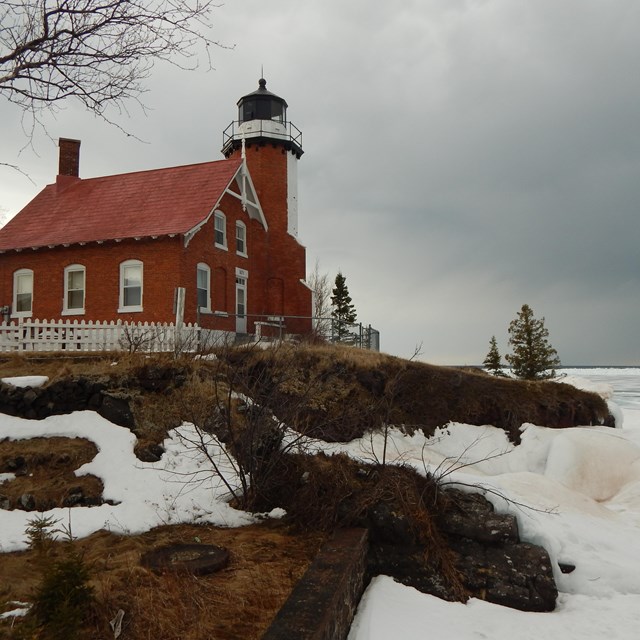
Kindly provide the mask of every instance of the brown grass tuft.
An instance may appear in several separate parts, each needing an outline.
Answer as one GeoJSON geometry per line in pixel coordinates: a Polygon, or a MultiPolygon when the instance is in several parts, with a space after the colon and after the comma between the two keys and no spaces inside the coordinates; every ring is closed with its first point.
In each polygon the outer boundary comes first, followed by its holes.
{"type": "Polygon", "coordinates": [[[16,474],[15,479],[0,484],[0,494],[10,500],[11,508],[15,508],[22,494],[31,494],[35,500],[34,511],[45,511],[52,508],[67,506],[64,499],[80,492],[87,498],[98,498],[102,496],[103,486],[101,480],[92,475],[76,476],[73,472],[84,464],[91,461],[97,453],[97,449],[92,442],[78,438],[35,438],[26,440],[0,441],[0,473],[12,472],[16,474]],[[16,461],[23,462],[15,469],[16,461]]]}

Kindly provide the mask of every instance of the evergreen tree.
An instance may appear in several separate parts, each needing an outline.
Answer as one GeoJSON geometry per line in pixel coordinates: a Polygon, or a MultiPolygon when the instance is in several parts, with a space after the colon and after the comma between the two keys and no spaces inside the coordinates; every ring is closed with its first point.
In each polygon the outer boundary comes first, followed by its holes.
{"type": "Polygon", "coordinates": [[[499,376],[505,376],[502,367],[501,356],[499,352],[495,336],[492,336],[490,343],[490,349],[483,363],[486,369],[494,375],[499,376]]]}
{"type": "Polygon", "coordinates": [[[331,315],[334,321],[333,324],[334,328],[333,332],[334,336],[338,341],[342,341],[351,334],[349,325],[355,323],[357,315],[349,293],[345,278],[341,272],[338,272],[335,281],[335,286],[332,291],[331,302],[332,308],[331,315]]]}
{"type": "Polygon", "coordinates": [[[548,331],[544,324],[544,318],[539,320],[534,317],[532,309],[525,303],[517,316],[510,324],[508,331],[510,335],[509,342],[514,354],[506,355],[506,359],[511,366],[513,372],[517,377],[527,380],[549,379],[555,376],[555,368],[561,364],[555,349],[548,342],[548,331]]]}

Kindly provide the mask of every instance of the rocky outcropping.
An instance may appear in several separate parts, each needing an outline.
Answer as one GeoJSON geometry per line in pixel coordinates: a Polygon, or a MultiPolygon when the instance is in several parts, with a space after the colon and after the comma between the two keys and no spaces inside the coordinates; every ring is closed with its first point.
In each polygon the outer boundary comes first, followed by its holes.
{"type": "Polygon", "coordinates": [[[187,377],[184,368],[159,364],[147,364],[125,375],[115,377],[83,375],[60,379],[41,387],[20,387],[0,382],[0,413],[31,419],[39,420],[54,415],[61,415],[83,410],[94,410],[112,423],[132,429],[136,426],[133,408],[135,399],[145,393],[162,394],[172,389],[182,387],[187,377]]]}
{"type": "MultiPolygon", "coordinates": [[[[446,492],[447,507],[437,521],[438,529],[447,545],[455,580],[459,581],[467,595],[520,610],[542,612],[555,609],[557,590],[548,553],[542,547],[520,541],[516,519],[512,515],[495,513],[492,505],[481,494],[468,494],[453,489],[446,492]]],[[[369,556],[369,571],[371,575],[388,575],[400,582],[426,593],[448,600],[456,599],[457,595],[451,589],[451,574],[447,580],[442,566],[436,566],[430,559],[429,548],[416,543],[405,520],[389,504],[377,504],[370,513],[371,546],[369,556]]]]}
{"type": "Polygon", "coordinates": [[[464,585],[473,596],[498,604],[521,610],[542,612],[553,611],[558,593],[548,552],[541,547],[520,540],[516,518],[509,514],[497,514],[490,503],[481,494],[449,490],[447,494],[449,505],[439,523],[440,530],[444,533],[452,553],[456,569],[460,572],[464,585]]]}
{"type": "Polygon", "coordinates": [[[94,410],[110,421],[118,425],[131,428],[135,423],[131,409],[131,394],[109,389],[106,382],[88,377],[76,377],[57,381],[49,385],[41,387],[16,387],[10,384],[0,383],[0,413],[17,416],[28,419],[43,419],[52,415],[60,415],[82,410],[94,410]]]}

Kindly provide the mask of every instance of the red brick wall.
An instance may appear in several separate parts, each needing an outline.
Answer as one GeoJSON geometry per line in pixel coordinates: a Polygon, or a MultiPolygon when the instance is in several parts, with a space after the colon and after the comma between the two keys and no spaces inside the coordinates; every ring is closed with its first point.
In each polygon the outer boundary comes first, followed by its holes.
{"type": "MultiPolygon", "coordinates": [[[[255,264],[254,270],[264,275],[260,284],[264,293],[260,296],[264,303],[258,312],[270,315],[302,316],[309,318],[312,312],[311,292],[302,282],[306,277],[306,250],[288,231],[288,221],[287,200],[288,194],[287,171],[288,151],[279,143],[267,144],[246,142],[247,164],[268,224],[268,233],[264,236],[259,255],[252,253],[252,260],[255,264]],[[283,284],[282,291],[276,290],[273,296],[268,295],[270,280],[281,280],[283,284]]],[[[287,320],[287,330],[297,333],[308,333],[311,329],[311,322],[307,320],[292,321],[287,320]]]]}
{"type": "MultiPolygon", "coordinates": [[[[252,323],[266,315],[311,316],[311,293],[300,281],[305,279],[305,250],[287,230],[287,153],[281,146],[247,146],[247,159],[250,172],[269,226],[267,233],[259,221],[250,219],[237,199],[228,195],[224,197],[219,208],[226,215],[227,251],[214,247],[214,216],[191,239],[186,249],[182,237],[109,242],[7,253],[0,255],[0,305],[12,305],[13,274],[17,269],[28,268],[34,270],[33,319],[59,319],[63,310],[64,268],[71,264],[83,264],[86,269],[85,314],[70,318],[105,321],[116,320],[162,322],[172,322],[176,319],[173,308],[175,287],[186,287],[185,322],[199,322],[204,327],[235,330],[236,267],[248,271],[247,288],[247,312],[249,316],[249,331],[253,331],[252,323]],[[120,263],[130,259],[143,261],[143,312],[118,314],[120,263]],[[197,312],[196,271],[199,262],[207,264],[211,270],[212,310],[230,313],[228,318],[197,312]],[[242,220],[247,227],[247,257],[237,255],[235,248],[235,220],[242,220]]],[[[309,320],[287,321],[287,331],[306,334],[311,328],[309,320]]]]}
{"type": "Polygon", "coordinates": [[[169,321],[173,319],[173,291],[177,281],[180,239],[165,238],[156,240],[95,243],[85,245],[9,253],[0,256],[0,299],[2,304],[12,304],[13,274],[15,270],[25,268],[34,270],[33,308],[32,317],[39,319],[58,319],[62,315],[64,290],[64,267],[73,264],[83,264],[86,269],[86,280],[85,313],[81,316],[70,316],[86,320],[169,321]],[[130,259],[143,261],[143,313],[118,314],[119,298],[120,263],[130,259]]]}

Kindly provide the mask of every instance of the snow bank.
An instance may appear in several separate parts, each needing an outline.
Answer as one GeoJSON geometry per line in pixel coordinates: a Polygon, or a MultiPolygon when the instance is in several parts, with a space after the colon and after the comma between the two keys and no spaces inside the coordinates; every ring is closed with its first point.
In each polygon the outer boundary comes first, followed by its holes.
{"type": "Polygon", "coordinates": [[[18,377],[6,377],[0,379],[3,383],[11,385],[17,387],[38,387],[43,386],[47,381],[48,383],[49,378],[45,376],[22,376],[18,377]]]}
{"type": "MultiPolygon", "coordinates": [[[[4,415],[0,420],[0,438],[23,439],[38,437],[82,437],[94,442],[99,452],[93,460],[76,470],[77,475],[92,474],[100,478],[104,485],[103,499],[115,502],[95,507],[76,507],[72,509],[54,509],[45,514],[70,524],[75,537],[85,537],[101,528],[121,533],[140,533],[162,524],[186,522],[206,522],[222,526],[237,527],[256,521],[253,515],[233,509],[227,503],[228,491],[220,479],[211,473],[211,467],[205,456],[194,448],[194,431],[192,425],[186,424],[170,433],[164,444],[166,453],[158,463],[142,463],[134,454],[136,438],[128,429],[114,425],[93,412],[85,411],[63,416],[53,416],[41,421],[32,421],[4,415]]],[[[25,530],[34,513],[16,510],[0,512],[0,552],[14,551],[26,548],[25,530]]],[[[235,474],[226,462],[224,451],[211,442],[208,453],[218,460],[228,482],[236,486],[235,474]]]]}

